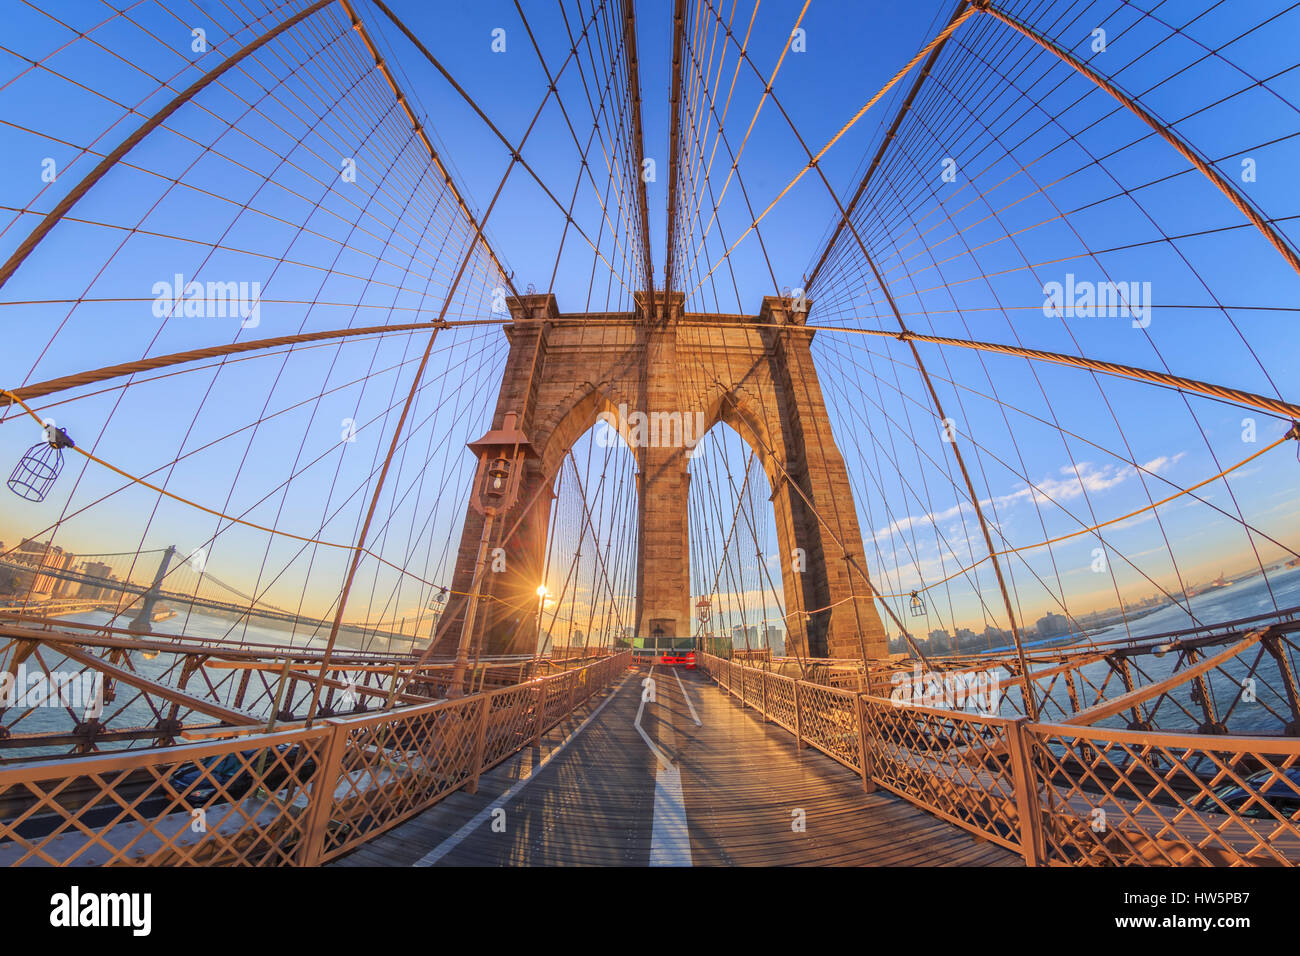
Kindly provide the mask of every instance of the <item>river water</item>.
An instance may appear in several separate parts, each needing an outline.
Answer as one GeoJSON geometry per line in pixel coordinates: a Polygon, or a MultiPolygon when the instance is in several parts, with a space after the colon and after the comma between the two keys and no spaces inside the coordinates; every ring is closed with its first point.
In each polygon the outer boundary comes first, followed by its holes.
{"type": "MultiPolygon", "coordinates": [[[[1259,657],[1255,685],[1256,703],[1236,703],[1228,722],[1232,733],[1278,733],[1281,721],[1267,710],[1286,716],[1288,711],[1280,676],[1273,659],[1257,645],[1225,664],[1223,673],[1212,671],[1208,676],[1211,694],[1221,716],[1239,695],[1249,666],[1259,657]]],[[[1300,605],[1300,567],[1271,573],[1267,582],[1260,574],[1191,599],[1192,609],[1202,623],[1228,621],[1300,605]]],[[[309,634],[197,612],[154,623],[154,634],[160,637],[179,634],[205,639],[322,648],[328,634],[309,634]]],[[[1088,636],[1097,642],[1155,634],[1195,625],[1184,609],[1170,605],[1132,622],[1127,632],[1119,625],[1088,636]]],[[[1156,720],[1159,730],[1192,731],[1202,722],[1201,707],[1190,700],[1190,685],[1182,685],[1161,706],[1156,720]]],[[[121,688],[117,701],[105,703],[104,716],[112,727],[151,726],[159,717],[128,688],[121,688]]],[[[6,715],[15,733],[70,731],[73,719],[64,707],[37,707],[13,725],[16,709],[6,715]]],[[[140,675],[174,685],[179,671],[178,656],[163,653],[150,661],[133,651],[131,665],[140,675]]],[[[1178,655],[1143,655],[1133,660],[1135,680],[1144,685],[1172,675],[1178,655]]],[[[1085,704],[1094,698],[1086,682],[1099,687],[1111,672],[1104,660],[1081,668],[1085,704]]],[[[389,641],[353,633],[340,635],[340,648],[389,650],[389,641]]],[[[112,618],[105,612],[92,612],[69,616],[68,620],[89,624],[108,624],[112,618]]],[[[51,670],[77,671],[77,665],[65,663],[44,649],[41,656],[51,670]]],[[[1071,708],[1066,687],[1059,681],[1052,693],[1052,700],[1067,711],[1071,708]]],[[[1117,676],[1111,676],[1107,688],[1108,698],[1123,692],[1117,676]]],[[[1123,727],[1127,718],[1119,716],[1101,722],[1101,726],[1123,727]]],[[[264,720],[270,706],[251,708],[253,716],[264,720]]],[[[1060,714],[1050,707],[1044,709],[1044,720],[1060,714]]],[[[42,752],[66,752],[66,747],[42,748],[42,752]]],[[[1011,709],[1005,700],[1001,712],[1010,717],[1011,709]]],[[[303,681],[298,694],[310,692],[303,681]]],[[[23,748],[25,755],[34,755],[32,748],[23,748]]],[[[1211,655],[1222,648],[1209,648],[1211,655]]]]}
{"type": "MultiPolygon", "coordinates": [[[[328,638],[327,628],[310,633],[254,623],[197,611],[187,615],[183,613],[153,624],[153,638],[164,638],[184,633],[187,637],[227,642],[233,645],[246,642],[309,649],[324,649],[328,638]]],[[[70,732],[75,722],[71,709],[78,720],[84,717],[84,702],[76,700],[71,708],[60,706],[14,707],[5,716],[5,724],[15,734],[70,732]]],[[[154,725],[160,717],[132,688],[118,685],[115,701],[104,701],[101,721],[113,729],[154,725]]],[[[141,676],[173,686],[178,684],[181,656],[164,652],[149,660],[140,651],[133,651],[129,666],[141,676]]],[[[405,642],[399,645],[382,637],[348,630],[341,631],[336,645],[340,650],[407,651],[411,646],[405,642]]],[[[99,611],[68,615],[66,619],[79,624],[125,626],[124,619],[99,611]]],[[[82,668],[45,647],[40,652],[42,661],[50,671],[73,674],[82,668]]],[[[250,682],[249,700],[260,696],[263,702],[240,707],[259,721],[269,717],[270,705],[264,696],[251,693],[261,684],[255,676],[250,682]]],[[[24,757],[68,752],[67,745],[47,748],[21,748],[24,757]]],[[[302,711],[302,700],[312,691],[308,682],[299,681],[295,693],[298,713],[302,711]]],[[[40,668],[30,658],[21,676],[35,676],[40,668]]],[[[223,694],[223,703],[233,705],[233,689],[240,676],[235,674],[229,694],[223,694]]],[[[171,705],[159,698],[153,702],[166,715],[171,705]]],[[[266,674],[266,680],[273,685],[278,675],[266,674]]],[[[119,749],[107,744],[102,749],[119,749]]],[[[0,749],[0,757],[9,755],[0,749]]]]}
{"type": "MultiPolygon", "coordinates": [[[[1171,604],[1130,623],[1127,630],[1120,624],[1088,635],[1088,639],[1100,642],[1149,636],[1205,624],[1235,620],[1300,606],[1300,567],[1254,576],[1190,599],[1191,609],[1198,620],[1193,620],[1183,608],[1171,604]]],[[[1250,666],[1258,659],[1254,684],[1255,702],[1237,701],[1227,722],[1232,733],[1278,733],[1290,714],[1279,670],[1271,656],[1258,644],[1222,665],[1224,673],[1216,669],[1207,674],[1212,698],[1220,718],[1241,694],[1250,666]],[[1269,707],[1283,719],[1269,713],[1269,707]]],[[[1158,729],[1170,731],[1194,731],[1204,720],[1201,707],[1190,700],[1191,684],[1178,687],[1159,708],[1156,721],[1158,729]]],[[[1177,653],[1158,657],[1146,654],[1133,658],[1135,683],[1148,684],[1171,676],[1178,661],[1177,653]]],[[[1111,671],[1103,660],[1081,668],[1082,677],[1099,687],[1111,671]]],[[[1067,688],[1058,684],[1050,697],[1068,711],[1070,707],[1067,688]]],[[[1112,698],[1123,691],[1116,674],[1107,686],[1106,696],[1112,698]]],[[[1099,726],[1124,727],[1128,718],[1119,716],[1099,722],[1099,726]]],[[[1207,655],[1217,654],[1227,645],[1205,648],[1207,655]]],[[[1300,662],[1300,656],[1290,652],[1293,673],[1300,662]]],[[[1092,700],[1091,692],[1083,690],[1085,702],[1092,700]]],[[[1048,719],[1053,711],[1047,710],[1043,716],[1048,719]]]]}

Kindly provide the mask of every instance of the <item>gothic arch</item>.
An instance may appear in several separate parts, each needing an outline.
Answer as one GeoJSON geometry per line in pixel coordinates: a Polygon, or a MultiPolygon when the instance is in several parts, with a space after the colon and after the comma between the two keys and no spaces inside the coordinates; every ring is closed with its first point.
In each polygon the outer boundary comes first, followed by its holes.
{"type": "MultiPolygon", "coordinates": [[[[688,494],[690,475],[686,448],[652,443],[637,448],[619,406],[649,414],[703,414],[702,435],[723,421],[755,450],[771,485],[787,611],[802,611],[788,619],[789,640],[797,652],[814,656],[883,657],[888,643],[862,569],[862,543],[848,475],[833,438],[809,348],[812,334],[787,300],[769,297],[751,322],[711,323],[713,317],[681,315],[679,301],[669,303],[668,320],[647,320],[642,313],[560,316],[553,295],[537,294],[508,299],[513,321],[505,330],[511,344],[493,423],[495,428],[512,411],[537,454],[526,466],[519,503],[500,523],[510,572],[491,576],[491,594],[504,606],[529,601],[541,575],[554,479],[569,448],[606,413],[633,452],[637,464],[638,564],[636,631],[642,636],[657,628],[677,638],[691,635],[688,494]],[[803,548],[806,571],[795,571],[791,555],[803,548]],[[584,325],[585,318],[600,318],[600,325],[584,325]]],[[[484,519],[468,507],[452,590],[469,591],[484,519]]],[[[506,653],[486,605],[483,653],[506,653]]],[[[440,650],[450,654],[459,638],[455,615],[463,613],[463,599],[444,634],[440,650]]]]}

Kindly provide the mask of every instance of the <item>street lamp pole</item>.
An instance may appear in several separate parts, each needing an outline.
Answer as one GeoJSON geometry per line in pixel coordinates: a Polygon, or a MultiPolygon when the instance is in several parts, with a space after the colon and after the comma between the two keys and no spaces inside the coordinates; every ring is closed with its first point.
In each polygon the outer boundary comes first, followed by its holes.
{"type": "Polygon", "coordinates": [[[540,661],[542,654],[542,622],[545,600],[549,592],[545,585],[543,584],[537,587],[536,592],[538,599],[537,624],[536,628],[537,632],[535,642],[535,661],[540,661]]]}
{"type": "Polygon", "coordinates": [[[702,595],[696,604],[697,618],[699,622],[699,650],[708,652],[707,640],[709,633],[707,628],[711,615],[711,601],[706,597],[702,595]]]}
{"type": "Polygon", "coordinates": [[[504,417],[502,428],[492,430],[476,442],[469,443],[467,447],[480,458],[470,505],[485,517],[464,618],[458,642],[455,662],[448,688],[448,697],[459,697],[463,695],[470,643],[474,632],[491,532],[496,517],[507,512],[517,502],[522,476],[524,459],[534,453],[525,435],[517,427],[517,413],[507,412],[504,417]]]}
{"type": "Polygon", "coordinates": [[[465,673],[468,664],[469,642],[474,629],[481,588],[481,583],[495,512],[490,511],[485,516],[482,535],[481,535],[471,587],[461,632],[459,637],[455,662],[448,690],[448,697],[458,697],[463,696],[465,673]]]}

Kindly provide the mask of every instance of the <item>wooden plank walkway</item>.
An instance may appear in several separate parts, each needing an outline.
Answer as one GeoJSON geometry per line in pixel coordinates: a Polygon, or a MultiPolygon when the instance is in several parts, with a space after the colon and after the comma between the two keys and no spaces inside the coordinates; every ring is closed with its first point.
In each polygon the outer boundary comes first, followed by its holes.
{"type": "Polygon", "coordinates": [[[459,792],[334,863],[347,866],[409,865],[699,865],[1021,865],[1021,857],[934,817],[887,792],[864,793],[860,778],[818,751],[797,749],[793,736],[744,709],[701,674],[654,667],[655,702],[641,702],[645,669],[632,673],[545,737],[540,747],[523,752],[483,776],[478,794],[459,792]],[[800,811],[806,828],[793,827],[800,811]]]}

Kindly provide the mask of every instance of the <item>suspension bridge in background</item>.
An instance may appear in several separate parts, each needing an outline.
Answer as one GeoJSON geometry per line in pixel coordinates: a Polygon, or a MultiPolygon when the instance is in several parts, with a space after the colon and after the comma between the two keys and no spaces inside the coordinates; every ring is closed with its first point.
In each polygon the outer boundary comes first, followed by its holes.
{"type": "Polygon", "coordinates": [[[1296,193],[1287,180],[1300,156],[1294,53],[1275,39],[1300,29],[1300,5],[1057,0],[940,0],[905,13],[809,1],[772,9],[756,0],[561,0],[446,10],[374,0],[265,0],[212,5],[175,1],[58,11],[5,2],[0,151],[17,170],[0,186],[1,454],[13,460],[0,525],[0,864],[29,865],[1300,865],[1300,467],[1300,406],[1282,392],[1300,355],[1296,193]]]}
{"type": "MultiPolygon", "coordinates": [[[[57,610],[61,615],[90,611],[103,611],[115,618],[130,617],[129,629],[149,634],[154,622],[172,618],[178,605],[242,619],[288,624],[310,636],[329,632],[331,621],[294,613],[259,601],[220,580],[208,571],[199,556],[186,557],[188,575],[171,572],[171,562],[178,560],[175,545],[149,552],[122,554],[77,555],[60,551],[55,555],[47,548],[32,548],[28,542],[27,553],[19,553],[20,560],[0,560],[0,570],[16,575],[18,597],[4,611],[10,615],[39,617],[57,610]],[[141,557],[159,555],[149,583],[135,582],[131,578],[141,557]]],[[[416,637],[401,633],[405,620],[385,622],[349,622],[339,625],[342,631],[369,633],[371,640],[410,642],[416,637]]],[[[436,597],[427,616],[439,610],[436,597]]],[[[412,621],[412,633],[419,630],[420,621],[412,621]]]]}

